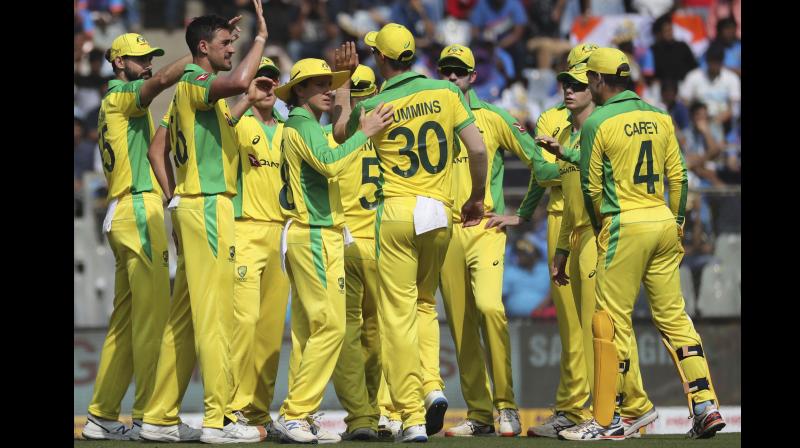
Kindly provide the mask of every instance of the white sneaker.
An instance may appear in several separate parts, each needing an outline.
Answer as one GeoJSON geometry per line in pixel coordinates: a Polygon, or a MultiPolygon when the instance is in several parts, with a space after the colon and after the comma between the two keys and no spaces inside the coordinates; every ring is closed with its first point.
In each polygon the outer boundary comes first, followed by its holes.
{"type": "Polygon", "coordinates": [[[404,429],[400,431],[396,437],[396,442],[409,443],[417,442],[419,443],[423,443],[428,441],[428,436],[426,432],[426,425],[415,425],[404,429]]]}
{"type": "Polygon", "coordinates": [[[521,433],[521,427],[519,414],[517,409],[508,408],[499,410],[499,434],[503,437],[515,437],[521,433]]]}
{"type": "Polygon", "coordinates": [[[325,413],[321,413],[317,414],[313,414],[308,417],[311,431],[317,438],[319,444],[328,444],[341,442],[342,438],[337,434],[327,431],[321,425],[321,417],[325,413]]]}
{"type": "Polygon", "coordinates": [[[432,435],[438,433],[442,429],[444,421],[444,416],[448,407],[448,401],[441,390],[434,390],[426,395],[424,402],[426,410],[426,424],[425,424],[427,435],[432,435]]]}
{"type": "Polygon", "coordinates": [[[622,417],[621,419],[623,424],[625,437],[628,438],[637,438],[641,437],[639,430],[640,428],[644,427],[653,422],[658,418],[658,414],[654,406],[652,409],[641,416],[637,418],[632,418],[622,417]]]}
{"type": "Polygon", "coordinates": [[[722,416],[716,406],[712,405],[708,405],[702,414],[695,415],[693,419],[693,424],[687,436],[691,438],[703,439],[713,437],[719,430],[723,429],[726,425],[722,416]]]}
{"type": "Polygon", "coordinates": [[[380,414],[378,425],[378,434],[379,438],[383,439],[385,438],[394,437],[395,434],[391,431],[390,426],[390,421],[388,417],[380,414]]]}
{"type": "Polygon", "coordinates": [[[130,430],[124,424],[116,420],[109,420],[100,418],[89,414],[85,425],[82,432],[82,436],[86,439],[91,440],[128,440],[127,432],[130,430]]]}
{"type": "Polygon", "coordinates": [[[303,419],[293,420],[285,420],[282,414],[274,424],[275,428],[281,433],[281,442],[300,443],[318,443],[317,437],[312,431],[308,421],[303,419]]]}
{"type": "Polygon", "coordinates": [[[487,425],[470,419],[466,419],[456,426],[450,428],[445,431],[445,437],[461,437],[484,436],[492,436],[496,435],[494,425],[487,425]]]}
{"type": "Polygon", "coordinates": [[[280,439],[281,433],[277,429],[273,421],[270,421],[264,425],[264,428],[267,433],[267,439],[277,441],[280,439]]]}
{"type": "Polygon", "coordinates": [[[578,441],[613,440],[624,440],[625,436],[621,418],[618,419],[617,423],[611,423],[607,428],[601,425],[593,418],[585,422],[567,429],[561,431],[558,435],[559,439],[578,441]]]}
{"type": "Polygon", "coordinates": [[[558,438],[558,435],[561,431],[575,426],[576,424],[567,418],[565,413],[562,411],[556,411],[543,424],[531,427],[527,430],[527,437],[543,437],[558,438]]]}
{"type": "Polygon", "coordinates": [[[267,434],[265,429],[260,426],[248,426],[243,422],[230,422],[221,429],[203,427],[200,439],[202,443],[228,444],[231,443],[253,443],[260,442],[266,439],[267,434]]]}
{"type": "Polygon", "coordinates": [[[144,423],[139,434],[140,439],[149,441],[166,442],[176,442],[199,441],[202,434],[202,430],[193,428],[183,423],[176,425],[169,425],[165,426],[148,424],[144,423]]]}
{"type": "Polygon", "coordinates": [[[138,419],[132,420],[132,424],[131,428],[127,431],[128,439],[129,440],[137,441],[140,440],[139,434],[141,430],[142,420],[138,419]]]}

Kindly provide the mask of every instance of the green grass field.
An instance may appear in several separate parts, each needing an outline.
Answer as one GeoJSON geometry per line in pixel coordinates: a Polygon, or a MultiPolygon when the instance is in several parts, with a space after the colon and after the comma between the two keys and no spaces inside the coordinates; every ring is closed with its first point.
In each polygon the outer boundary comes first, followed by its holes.
{"type": "MultiPolygon", "coordinates": [[[[626,447],[630,448],[639,447],[667,448],[678,447],[741,447],[741,433],[729,433],[727,434],[717,434],[713,439],[699,440],[690,440],[682,435],[650,435],[637,439],[628,439],[622,442],[594,442],[588,445],[582,442],[572,442],[543,438],[529,438],[525,437],[513,438],[455,438],[433,437],[426,446],[439,447],[478,447],[482,448],[495,447],[511,448],[522,447],[548,448],[553,447],[563,448],[570,447],[626,447]]],[[[73,446],[84,448],[128,448],[138,445],[142,442],[122,441],[97,441],[75,440],[73,446]]],[[[367,443],[361,442],[344,442],[334,446],[341,447],[367,447],[374,448],[399,446],[392,443],[382,442],[367,443]]],[[[196,443],[182,443],[178,445],[172,444],[146,443],[147,448],[168,447],[190,448],[188,447],[206,448],[212,446],[227,446],[225,445],[211,445],[196,443]]],[[[268,440],[267,444],[279,444],[268,440]]],[[[255,444],[242,446],[258,446],[262,444],[255,444]]]]}

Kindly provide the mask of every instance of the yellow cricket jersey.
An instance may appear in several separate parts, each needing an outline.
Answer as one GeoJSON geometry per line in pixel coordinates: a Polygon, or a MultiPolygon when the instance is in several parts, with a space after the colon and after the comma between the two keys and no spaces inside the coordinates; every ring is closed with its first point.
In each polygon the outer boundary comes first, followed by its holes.
{"type": "Polygon", "coordinates": [[[313,115],[303,107],[294,107],[290,112],[283,131],[282,141],[281,178],[284,183],[278,195],[284,218],[309,225],[342,228],[346,222],[341,201],[339,184],[336,178],[347,168],[352,165],[360,147],[366,143],[368,139],[364,133],[359,131],[338,147],[330,148],[322,127],[313,115]]]}
{"type": "Polygon", "coordinates": [[[678,224],[683,225],[688,183],[684,159],[677,142],[671,117],[668,113],[656,108],[641,100],[634,92],[626,90],[609,99],[603,106],[596,108],[584,124],[580,142],[581,154],[580,165],[582,189],[587,210],[593,225],[599,229],[601,217],[610,216],[620,224],[645,219],[662,219],[671,212],[678,224]],[[669,183],[669,210],[664,198],[664,180],[669,183]]]}
{"type": "Polygon", "coordinates": [[[225,100],[221,98],[211,105],[208,101],[208,97],[212,83],[216,75],[205,71],[195,64],[187,64],[183,77],[177,83],[169,114],[169,136],[177,173],[175,195],[226,194],[232,197],[236,194],[236,183],[238,170],[239,154],[236,142],[235,125],[225,100]]]}
{"type": "MultiPolygon", "coordinates": [[[[374,239],[376,211],[381,191],[382,176],[380,170],[379,161],[376,155],[374,145],[370,139],[358,149],[357,160],[348,163],[347,167],[337,177],[346,224],[353,237],[374,239]]],[[[332,133],[332,125],[329,124],[323,128],[328,137],[328,143],[333,147],[337,146],[332,133]]]]}
{"type": "Polygon", "coordinates": [[[283,223],[283,217],[278,198],[283,184],[280,177],[281,143],[285,120],[273,109],[273,115],[277,123],[276,125],[266,125],[253,115],[252,109],[248,109],[236,125],[236,133],[239,152],[239,165],[237,185],[237,196],[233,198],[235,217],[256,220],[283,223]]]}
{"type": "MultiPolygon", "coordinates": [[[[506,111],[494,105],[481,101],[477,96],[474,90],[470,89],[467,93],[469,105],[475,117],[475,122],[482,136],[487,152],[487,160],[486,193],[484,201],[484,211],[503,214],[505,210],[503,188],[504,162],[503,151],[511,151],[531,168],[537,156],[534,152],[535,142],[522,125],[506,111]]],[[[465,150],[454,156],[453,191],[454,195],[453,222],[461,222],[461,208],[468,199],[472,191],[472,181],[469,169],[469,158],[465,150]]],[[[534,181],[530,181],[529,188],[523,201],[532,205],[534,210],[545,190],[534,181]]],[[[457,136],[456,143],[461,146],[460,140],[457,136]]]]}
{"type": "Polygon", "coordinates": [[[455,134],[474,121],[474,116],[467,106],[463,95],[455,84],[444,80],[433,80],[410,70],[384,82],[380,94],[357,104],[348,120],[347,132],[350,136],[358,127],[361,108],[371,112],[381,101],[394,106],[393,121],[384,131],[372,137],[384,176],[383,193],[385,197],[406,196],[425,196],[439,200],[449,207],[453,207],[452,176],[452,163],[455,147],[455,134]]]}
{"type": "MultiPolygon", "coordinates": [[[[585,207],[581,188],[579,164],[564,160],[558,161],[563,199],[563,217],[556,247],[557,251],[569,252],[570,248],[569,240],[573,230],[591,226],[591,221],[585,207]]],[[[556,137],[561,147],[567,150],[580,151],[580,130],[574,130],[571,124],[560,130],[556,137]]]]}
{"type": "Polygon", "coordinates": [[[115,79],[108,82],[108,90],[102,101],[98,117],[99,145],[104,172],[108,185],[108,199],[117,198],[129,193],[152,191],[160,195],[162,193],[151,167],[147,156],[149,144],[155,131],[149,109],[140,105],[140,90],[144,80],[126,82],[115,79]]]}
{"type": "MultiPolygon", "coordinates": [[[[535,135],[546,135],[554,138],[564,129],[570,127],[568,119],[569,115],[569,111],[562,102],[542,113],[536,124],[535,135]]],[[[551,176],[537,174],[537,179],[540,185],[547,187],[551,187],[550,192],[550,197],[547,209],[549,213],[563,211],[563,198],[560,186],[561,182],[556,167],[556,171],[550,171],[551,176]]],[[[556,166],[556,157],[543,149],[537,145],[536,151],[543,157],[545,161],[552,164],[551,166],[556,166]]],[[[530,210],[531,215],[534,210],[530,210]]]]}

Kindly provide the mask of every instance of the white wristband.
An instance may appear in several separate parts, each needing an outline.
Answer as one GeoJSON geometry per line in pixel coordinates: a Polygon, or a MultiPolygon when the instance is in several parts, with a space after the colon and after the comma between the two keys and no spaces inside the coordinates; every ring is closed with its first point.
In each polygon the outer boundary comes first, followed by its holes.
{"type": "Polygon", "coordinates": [[[256,36],[255,39],[255,41],[259,41],[259,40],[263,42],[264,44],[266,41],[266,39],[264,37],[260,36],[256,36]]]}

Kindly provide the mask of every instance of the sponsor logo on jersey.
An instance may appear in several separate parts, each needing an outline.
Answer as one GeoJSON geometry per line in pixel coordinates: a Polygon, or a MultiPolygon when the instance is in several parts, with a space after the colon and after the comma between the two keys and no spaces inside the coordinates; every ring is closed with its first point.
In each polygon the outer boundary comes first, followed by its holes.
{"type": "Polygon", "coordinates": [[[512,125],[521,133],[523,133],[523,134],[527,132],[524,126],[522,125],[518,122],[514,122],[512,125]]]}
{"type": "Polygon", "coordinates": [[[555,138],[558,134],[561,129],[560,127],[556,127],[553,133],[552,132],[552,137],[554,137],[555,138]]]}
{"type": "Polygon", "coordinates": [[[588,278],[593,278],[595,276],[596,272],[596,270],[593,270],[589,273],[588,278]]]}
{"type": "Polygon", "coordinates": [[[258,159],[254,154],[248,154],[248,160],[251,166],[257,168],[264,166],[268,166],[274,168],[279,168],[281,163],[273,161],[268,161],[265,159],[258,159]]]}
{"type": "Polygon", "coordinates": [[[202,73],[195,78],[195,80],[200,81],[204,81],[208,79],[210,75],[210,73],[202,73]]]}
{"type": "Polygon", "coordinates": [[[260,140],[260,135],[257,135],[253,138],[252,143],[253,145],[257,144],[260,140]]]}
{"type": "Polygon", "coordinates": [[[499,260],[495,260],[492,264],[493,266],[497,266],[499,264],[499,260]]]}

